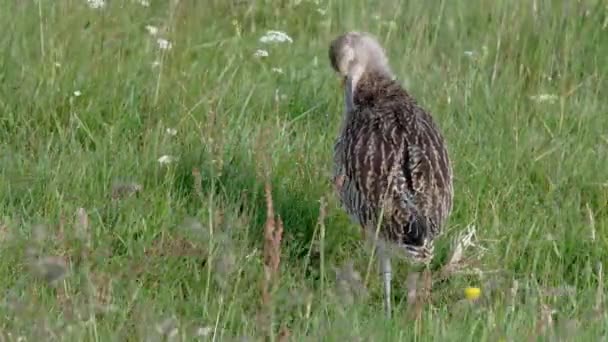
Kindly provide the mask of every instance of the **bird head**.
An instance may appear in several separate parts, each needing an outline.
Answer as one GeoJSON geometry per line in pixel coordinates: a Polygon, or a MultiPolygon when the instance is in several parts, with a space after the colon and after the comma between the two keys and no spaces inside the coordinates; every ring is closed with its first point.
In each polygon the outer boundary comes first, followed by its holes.
{"type": "Polygon", "coordinates": [[[375,37],[368,33],[364,32],[356,32],[352,31],[341,35],[337,37],[330,43],[329,52],[329,57],[332,68],[342,77],[343,82],[350,82],[353,90],[363,74],[369,71],[376,72],[392,78],[392,73],[384,50],[375,37]]]}

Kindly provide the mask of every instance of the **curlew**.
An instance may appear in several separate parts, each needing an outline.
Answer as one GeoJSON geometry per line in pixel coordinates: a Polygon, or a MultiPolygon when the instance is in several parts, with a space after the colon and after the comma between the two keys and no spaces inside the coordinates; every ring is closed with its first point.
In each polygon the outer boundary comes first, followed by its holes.
{"type": "Polygon", "coordinates": [[[345,109],[339,134],[334,145],[334,159],[333,182],[342,206],[355,222],[361,226],[366,236],[379,234],[375,246],[384,287],[384,305],[389,319],[391,314],[391,251],[395,246],[397,251],[413,264],[428,265],[433,256],[434,239],[441,233],[442,228],[452,209],[453,197],[453,172],[443,136],[430,114],[399,84],[391,70],[385,51],[372,34],[361,32],[349,32],[334,38],[329,47],[329,57],[332,68],[339,74],[343,82],[345,109]]]}

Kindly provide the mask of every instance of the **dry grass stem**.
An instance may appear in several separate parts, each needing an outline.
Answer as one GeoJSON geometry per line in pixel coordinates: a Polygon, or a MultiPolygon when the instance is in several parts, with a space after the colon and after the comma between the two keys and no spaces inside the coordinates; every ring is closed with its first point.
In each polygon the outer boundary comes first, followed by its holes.
{"type": "Polygon", "coordinates": [[[407,303],[408,307],[412,310],[414,309],[416,304],[417,298],[418,281],[420,274],[417,272],[410,272],[407,276],[406,282],[407,290],[407,303]]]}
{"type": "Polygon", "coordinates": [[[273,205],[271,184],[268,180],[265,186],[265,190],[267,210],[267,217],[264,232],[264,247],[263,251],[264,265],[264,275],[262,281],[262,307],[261,318],[264,322],[263,327],[271,327],[262,329],[267,331],[268,336],[272,330],[271,325],[273,312],[272,299],[271,293],[277,285],[279,277],[281,247],[281,243],[283,231],[283,224],[279,216],[275,216],[273,205]]]}
{"type": "Polygon", "coordinates": [[[195,193],[201,200],[205,197],[203,197],[202,182],[202,177],[199,169],[198,168],[194,168],[192,169],[192,173],[194,184],[195,193]]]}
{"type": "Polygon", "coordinates": [[[438,281],[445,279],[462,270],[468,265],[468,260],[464,258],[466,250],[472,247],[479,248],[483,253],[483,248],[473,242],[476,234],[476,227],[471,225],[457,238],[456,246],[449,260],[442,268],[439,273],[438,281]]]}

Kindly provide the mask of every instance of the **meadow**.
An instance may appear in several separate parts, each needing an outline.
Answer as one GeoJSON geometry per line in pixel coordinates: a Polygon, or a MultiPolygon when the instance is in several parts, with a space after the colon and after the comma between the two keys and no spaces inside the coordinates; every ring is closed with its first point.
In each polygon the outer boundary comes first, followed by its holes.
{"type": "Polygon", "coordinates": [[[146,340],[291,341],[453,341],[602,340],[608,337],[604,264],[608,261],[608,6],[602,0],[532,1],[212,0],[8,1],[0,5],[0,277],[3,293],[0,304],[0,336],[6,341],[57,340],[92,341],[146,340]],[[455,209],[436,245],[431,291],[424,296],[414,283],[417,273],[403,261],[394,261],[394,318],[385,320],[380,279],[369,247],[339,205],[329,180],[333,144],[343,112],[341,83],[328,64],[327,47],[333,37],[349,30],[365,30],[378,36],[400,81],[434,117],[446,137],[455,172],[455,209]],[[465,287],[480,287],[481,297],[473,301],[464,297],[465,287]]]}

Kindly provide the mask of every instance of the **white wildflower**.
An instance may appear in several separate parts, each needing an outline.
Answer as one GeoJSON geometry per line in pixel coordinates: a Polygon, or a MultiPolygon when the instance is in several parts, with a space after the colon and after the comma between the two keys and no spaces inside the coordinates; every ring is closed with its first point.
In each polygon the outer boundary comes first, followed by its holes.
{"type": "Polygon", "coordinates": [[[271,70],[271,71],[279,74],[283,74],[284,73],[282,69],[282,68],[273,67],[271,70]]]}
{"type": "Polygon", "coordinates": [[[199,337],[205,337],[210,336],[213,331],[213,328],[209,327],[200,327],[196,329],[196,336],[199,337]]]}
{"type": "Polygon", "coordinates": [[[169,155],[162,155],[158,160],[158,162],[162,165],[166,165],[174,162],[178,159],[174,157],[169,155]]]}
{"type": "Polygon", "coordinates": [[[317,8],[316,11],[322,16],[324,16],[326,14],[326,10],[321,8],[317,8]]]}
{"type": "Polygon", "coordinates": [[[464,51],[464,55],[468,57],[472,57],[475,54],[474,51],[473,51],[467,50],[469,51],[464,51]]]}
{"type": "Polygon", "coordinates": [[[157,60],[156,60],[151,63],[153,68],[158,67],[161,65],[161,62],[157,60]]]}
{"type": "Polygon", "coordinates": [[[81,96],[82,94],[83,93],[79,90],[77,90],[73,92],[73,95],[77,97],[81,96]]]}
{"type": "Polygon", "coordinates": [[[99,9],[105,7],[106,3],[106,1],[104,0],[87,0],[87,2],[90,8],[97,9],[99,9]]]}
{"type": "Polygon", "coordinates": [[[280,89],[275,89],[275,91],[274,98],[275,102],[283,101],[287,99],[287,95],[286,94],[282,94],[279,90],[280,89]]]}
{"type": "Polygon", "coordinates": [[[139,0],[138,3],[143,6],[145,7],[149,7],[150,5],[150,1],[146,0],[139,0]]]}
{"type": "Polygon", "coordinates": [[[257,57],[261,58],[262,57],[268,57],[269,55],[268,51],[261,49],[259,49],[255,51],[254,56],[257,57]]]}
{"type": "Polygon", "coordinates": [[[530,99],[539,103],[546,102],[552,103],[558,100],[558,96],[554,94],[538,94],[540,95],[536,95],[530,96],[530,99]]]}
{"type": "Polygon", "coordinates": [[[172,48],[172,44],[171,42],[167,40],[162,38],[158,38],[157,41],[158,47],[163,50],[169,50],[172,48]]]}
{"type": "Polygon", "coordinates": [[[55,67],[60,68],[62,66],[61,63],[57,62],[55,62],[54,65],[55,67]]]}
{"type": "Polygon", "coordinates": [[[177,129],[173,128],[167,128],[166,131],[167,134],[171,136],[175,136],[177,133],[177,129]]]}
{"type": "Polygon", "coordinates": [[[149,34],[153,36],[155,36],[158,32],[158,28],[154,26],[150,25],[146,25],[145,27],[149,34]]]}
{"type": "Polygon", "coordinates": [[[260,38],[259,41],[263,43],[282,43],[287,42],[292,43],[293,41],[291,37],[290,37],[285,33],[280,31],[270,30],[271,31],[267,31],[265,35],[260,38]]]}

